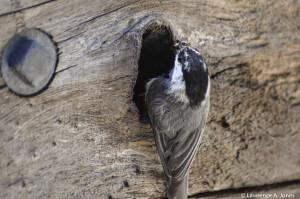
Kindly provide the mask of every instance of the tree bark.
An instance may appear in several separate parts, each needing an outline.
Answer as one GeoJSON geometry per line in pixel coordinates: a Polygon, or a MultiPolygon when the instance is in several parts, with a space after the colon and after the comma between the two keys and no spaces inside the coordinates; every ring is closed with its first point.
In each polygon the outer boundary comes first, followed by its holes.
{"type": "Polygon", "coordinates": [[[62,0],[5,0],[0,2],[0,47],[1,53],[7,42],[16,34],[27,28],[38,28],[49,34],[57,46],[59,59],[54,78],[48,89],[38,95],[31,97],[21,97],[11,92],[0,76],[0,198],[154,198],[165,197],[165,182],[150,125],[139,123],[138,109],[132,100],[134,87],[138,74],[138,62],[142,45],[142,34],[153,24],[163,25],[169,27],[175,39],[187,41],[202,53],[210,72],[211,82],[211,107],[203,139],[189,174],[189,195],[200,196],[202,192],[209,192],[278,183],[291,182],[299,183],[300,175],[300,2],[292,0],[228,1],[223,0],[209,1],[202,0],[198,1],[163,0],[159,1],[118,0],[106,1],[78,0],[74,1],[62,0]]]}

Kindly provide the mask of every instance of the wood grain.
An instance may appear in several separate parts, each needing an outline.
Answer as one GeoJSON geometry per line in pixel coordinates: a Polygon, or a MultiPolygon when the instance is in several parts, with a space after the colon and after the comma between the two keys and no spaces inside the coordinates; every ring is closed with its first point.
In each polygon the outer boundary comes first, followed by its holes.
{"type": "Polygon", "coordinates": [[[300,180],[300,25],[300,5],[298,1],[289,0],[285,1],[230,1],[218,0],[214,1],[168,0],[155,1],[121,0],[106,1],[78,0],[57,0],[49,1],[17,0],[0,2],[0,51],[12,37],[26,28],[38,28],[49,34],[57,45],[59,59],[55,76],[48,89],[36,96],[28,98],[20,97],[10,91],[0,77],[0,198],[157,198],[165,196],[164,178],[154,142],[151,126],[138,123],[138,111],[132,100],[132,92],[138,72],[138,62],[141,45],[142,35],[149,24],[156,22],[170,27],[176,39],[185,40],[202,52],[209,68],[212,80],[211,97],[211,108],[203,141],[190,171],[189,188],[190,195],[203,192],[300,180]]]}

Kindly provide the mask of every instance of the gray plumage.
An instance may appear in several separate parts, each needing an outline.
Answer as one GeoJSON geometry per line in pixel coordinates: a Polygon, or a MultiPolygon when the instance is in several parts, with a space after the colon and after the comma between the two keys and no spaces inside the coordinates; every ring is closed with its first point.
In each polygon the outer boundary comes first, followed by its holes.
{"type": "Polygon", "coordinates": [[[153,128],[155,140],[167,182],[167,194],[169,199],[182,199],[187,198],[187,193],[188,171],[194,158],[200,143],[209,109],[209,99],[210,81],[208,75],[207,69],[200,53],[193,49],[181,45],[175,59],[174,66],[169,78],[160,77],[152,79],[147,83],[146,90],[146,103],[151,123],[153,128]],[[185,73],[195,73],[196,80],[192,84],[188,84],[189,75],[185,73]],[[203,84],[205,81],[204,89],[196,88],[203,84]],[[197,78],[203,78],[199,83],[197,78]],[[204,96],[200,98],[201,92],[204,96]],[[202,67],[200,72],[198,67],[202,67]],[[198,73],[201,77],[197,77],[198,73]]]}

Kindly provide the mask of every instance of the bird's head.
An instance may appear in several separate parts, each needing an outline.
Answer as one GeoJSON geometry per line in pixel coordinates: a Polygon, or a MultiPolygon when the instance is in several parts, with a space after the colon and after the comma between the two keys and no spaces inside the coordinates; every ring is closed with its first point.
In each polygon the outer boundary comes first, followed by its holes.
{"type": "Polygon", "coordinates": [[[169,75],[170,79],[170,91],[176,95],[183,101],[189,101],[190,105],[194,106],[195,105],[199,105],[204,99],[208,90],[209,83],[208,70],[202,56],[200,52],[188,46],[185,42],[176,41],[178,42],[174,45],[177,50],[176,56],[175,57],[174,66],[172,70],[169,75]]]}

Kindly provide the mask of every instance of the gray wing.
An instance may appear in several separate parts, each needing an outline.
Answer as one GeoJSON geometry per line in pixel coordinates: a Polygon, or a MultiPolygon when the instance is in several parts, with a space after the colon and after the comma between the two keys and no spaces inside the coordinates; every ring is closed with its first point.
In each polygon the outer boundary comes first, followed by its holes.
{"type": "Polygon", "coordinates": [[[201,140],[201,136],[204,129],[209,108],[209,99],[203,102],[197,112],[198,113],[191,114],[191,110],[179,108],[184,105],[177,102],[175,102],[164,94],[166,88],[164,78],[156,78],[147,84],[146,102],[151,122],[154,132],[156,144],[168,183],[169,192],[176,194],[181,185],[183,180],[186,176],[193,160],[195,156],[201,140]],[[191,121],[183,117],[187,115],[195,117],[197,122],[189,123],[191,121]],[[168,132],[175,129],[174,133],[168,132]]]}

